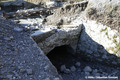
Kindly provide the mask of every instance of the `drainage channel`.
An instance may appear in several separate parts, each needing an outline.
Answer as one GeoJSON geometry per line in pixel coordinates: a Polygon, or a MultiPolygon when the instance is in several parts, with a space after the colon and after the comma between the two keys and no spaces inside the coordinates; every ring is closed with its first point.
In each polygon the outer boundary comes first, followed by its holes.
{"type": "MultiPolygon", "coordinates": [[[[89,61],[89,59],[83,58],[86,56],[74,55],[73,56],[74,50],[71,45],[59,45],[61,46],[57,46],[53,48],[53,49],[48,52],[46,56],[48,57],[51,62],[56,68],[59,74],[62,76],[63,80],[119,80],[118,77],[120,77],[120,71],[119,73],[120,69],[118,68],[116,68],[105,65],[99,63],[94,61],[94,62],[89,61]],[[98,79],[96,78],[97,76],[104,77],[102,76],[107,77],[106,79],[102,78],[104,79],[98,79]],[[115,77],[117,78],[111,79],[109,78],[109,76],[115,77]],[[88,77],[90,76],[94,77],[91,79],[88,77]]],[[[37,42],[39,46],[39,44],[37,41],[36,44],[37,42]]],[[[39,47],[41,48],[40,45],[39,47]]],[[[52,39],[51,37],[50,39],[52,39]]],[[[82,53],[84,53],[83,51],[82,53]]],[[[44,39],[44,36],[43,37],[44,39]]],[[[47,46],[46,47],[47,49],[47,46]]]]}
{"type": "Polygon", "coordinates": [[[109,79],[108,76],[115,77],[117,78],[111,79],[114,80],[118,80],[119,74],[120,76],[119,69],[116,69],[112,67],[105,65],[103,65],[97,62],[92,62],[85,59],[82,59],[82,56],[74,55],[72,53],[71,47],[68,45],[62,45],[64,46],[56,47],[47,54],[47,56],[51,62],[56,68],[57,69],[59,74],[62,76],[63,80],[100,80],[102,79],[98,79],[97,78],[97,77],[101,77],[103,79],[102,80],[112,80],[110,79],[109,79]],[[92,79],[88,77],[91,76],[92,76],[92,79]],[[106,79],[103,77],[107,77],[107,78],[106,79]]]}

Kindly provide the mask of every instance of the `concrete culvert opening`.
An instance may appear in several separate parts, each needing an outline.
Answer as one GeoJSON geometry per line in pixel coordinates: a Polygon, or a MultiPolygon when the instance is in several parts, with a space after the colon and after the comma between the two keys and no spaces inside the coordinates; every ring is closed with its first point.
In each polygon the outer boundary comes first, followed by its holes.
{"type": "Polygon", "coordinates": [[[47,56],[52,63],[57,69],[60,74],[61,72],[60,67],[63,65],[67,66],[65,67],[70,67],[71,66],[75,63],[75,59],[74,61],[75,57],[73,54],[74,54],[74,49],[69,45],[64,45],[62,46],[56,47],[47,54],[47,56]]]}

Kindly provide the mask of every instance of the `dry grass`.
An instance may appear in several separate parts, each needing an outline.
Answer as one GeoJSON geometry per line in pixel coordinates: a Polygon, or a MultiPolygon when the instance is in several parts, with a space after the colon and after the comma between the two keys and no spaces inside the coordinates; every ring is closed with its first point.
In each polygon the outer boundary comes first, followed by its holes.
{"type": "Polygon", "coordinates": [[[118,24],[118,19],[120,16],[120,6],[118,5],[106,5],[104,8],[103,6],[104,10],[103,11],[99,11],[97,8],[96,10],[90,6],[92,5],[90,4],[89,4],[86,10],[86,15],[89,19],[96,20],[99,22],[101,22],[101,23],[106,25],[112,28],[113,29],[115,29],[119,31],[120,27],[118,30],[119,25],[118,24]]]}

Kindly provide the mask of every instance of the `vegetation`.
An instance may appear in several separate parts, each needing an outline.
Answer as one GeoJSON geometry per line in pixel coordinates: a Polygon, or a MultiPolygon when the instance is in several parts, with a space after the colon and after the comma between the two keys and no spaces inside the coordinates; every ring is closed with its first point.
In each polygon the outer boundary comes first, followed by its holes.
{"type": "Polygon", "coordinates": [[[107,26],[106,28],[101,30],[100,32],[106,31],[107,30],[107,26]]]}
{"type": "Polygon", "coordinates": [[[116,34],[115,36],[114,34],[113,38],[117,38],[116,34]]]}
{"type": "Polygon", "coordinates": [[[118,30],[118,33],[120,30],[120,28],[118,29],[119,25],[118,23],[118,19],[120,15],[119,12],[120,14],[120,5],[109,4],[105,3],[107,4],[103,4],[104,6],[99,8],[101,9],[100,11],[98,8],[94,8],[93,6],[94,4],[93,3],[89,3],[89,5],[87,7],[86,12],[86,16],[90,19],[95,20],[99,22],[112,28],[113,29],[114,29],[118,30]]]}

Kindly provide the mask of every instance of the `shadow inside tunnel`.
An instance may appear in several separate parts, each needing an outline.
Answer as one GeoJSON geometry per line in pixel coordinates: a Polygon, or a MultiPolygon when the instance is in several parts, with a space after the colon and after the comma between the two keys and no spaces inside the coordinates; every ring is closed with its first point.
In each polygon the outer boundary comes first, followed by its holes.
{"type": "Polygon", "coordinates": [[[61,45],[63,46],[56,47],[47,54],[47,56],[52,63],[58,70],[59,72],[60,70],[60,68],[59,67],[64,64],[68,67],[73,65],[75,62],[75,55],[74,57],[72,53],[74,52],[73,48],[69,45],[61,45]]]}

